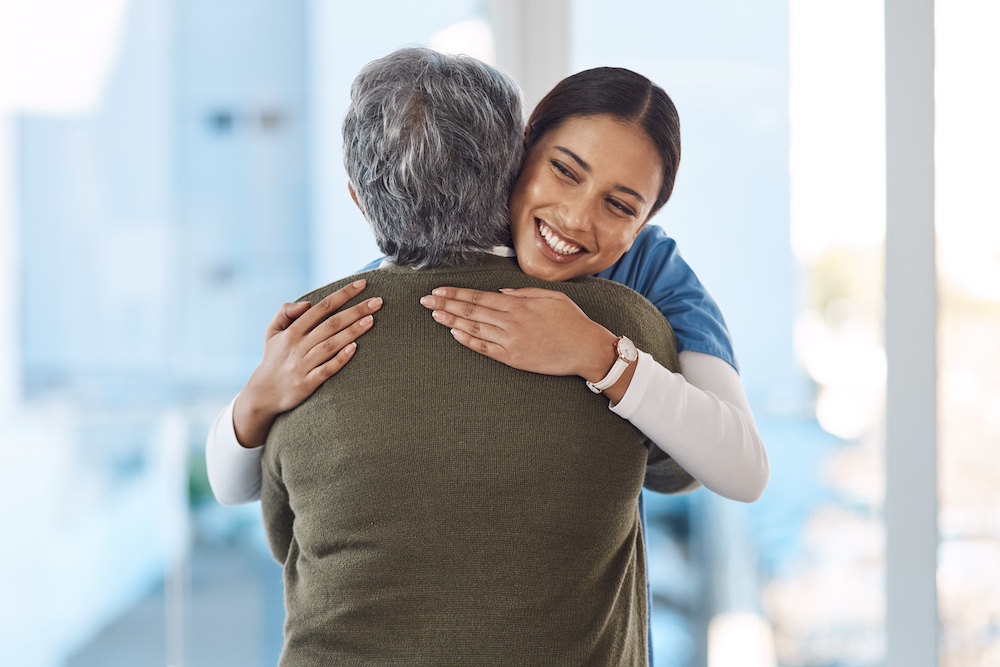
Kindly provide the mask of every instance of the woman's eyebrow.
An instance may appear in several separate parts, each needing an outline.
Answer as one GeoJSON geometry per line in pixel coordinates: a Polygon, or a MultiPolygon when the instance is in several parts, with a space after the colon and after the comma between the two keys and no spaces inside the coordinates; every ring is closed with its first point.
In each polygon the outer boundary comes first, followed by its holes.
{"type": "Polygon", "coordinates": [[[577,163],[585,172],[590,173],[592,170],[589,164],[571,150],[561,146],[554,146],[555,149],[567,155],[577,163]]]}
{"type": "Polygon", "coordinates": [[[634,197],[642,204],[646,204],[646,199],[642,195],[635,191],[631,189],[621,185],[617,185],[614,189],[634,197]]]}
{"type": "MultiPolygon", "coordinates": [[[[565,154],[578,164],[581,169],[588,173],[592,172],[590,165],[579,156],[572,151],[564,147],[556,145],[555,149],[565,154]]],[[[646,200],[642,195],[630,188],[618,184],[615,189],[636,198],[640,203],[645,204],[646,200]]]]}

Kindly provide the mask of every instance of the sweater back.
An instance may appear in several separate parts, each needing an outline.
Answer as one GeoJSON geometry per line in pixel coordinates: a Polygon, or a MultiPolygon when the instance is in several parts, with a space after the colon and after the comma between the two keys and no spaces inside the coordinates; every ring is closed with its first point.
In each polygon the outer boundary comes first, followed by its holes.
{"type": "MultiPolygon", "coordinates": [[[[284,566],[286,621],[282,667],[330,665],[564,665],[647,665],[646,570],[637,504],[651,445],[637,429],[608,410],[607,399],[588,390],[581,378],[543,376],[514,369],[460,346],[418,301],[435,287],[450,285],[495,291],[503,287],[543,287],[566,292],[589,316],[616,334],[624,334],[670,369],[677,370],[676,348],[667,323],[655,308],[628,288],[595,278],[553,285],[524,276],[510,260],[485,255],[474,267],[416,271],[398,266],[365,273],[365,298],[383,296],[384,304],[352,360],[299,407],[281,417],[272,428],[264,453],[262,504],[271,551],[284,566]]],[[[357,278],[353,276],[303,297],[313,302],[357,278]]]]}

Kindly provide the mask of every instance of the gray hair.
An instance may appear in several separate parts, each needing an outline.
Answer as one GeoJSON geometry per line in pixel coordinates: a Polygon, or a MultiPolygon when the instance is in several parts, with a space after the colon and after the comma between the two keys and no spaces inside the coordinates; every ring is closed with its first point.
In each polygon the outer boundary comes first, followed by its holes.
{"type": "Polygon", "coordinates": [[[471,57],[441,54],[425,48],[403,48],[366,65],[352,83],[350,106],[343,124],[344,158],[348,176],[381,250],[395,263],[419,268],[454,265],[468,261],[477,252],[510,243],[508,200],[523,159],[523,121],[519,88],[507,75],[471,57]]]}

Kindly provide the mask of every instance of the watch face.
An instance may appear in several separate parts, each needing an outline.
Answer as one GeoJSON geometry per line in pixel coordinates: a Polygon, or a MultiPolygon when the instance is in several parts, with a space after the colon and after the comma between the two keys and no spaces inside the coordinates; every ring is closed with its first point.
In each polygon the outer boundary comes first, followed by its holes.
{"type": "Polygon", "coordinates": [[[630,363],[636,360],[638,355],[637,350],[631,340],[626,337],[622,336],[619,341],[617,346],[619,357],[625,361],[630,363]]]}

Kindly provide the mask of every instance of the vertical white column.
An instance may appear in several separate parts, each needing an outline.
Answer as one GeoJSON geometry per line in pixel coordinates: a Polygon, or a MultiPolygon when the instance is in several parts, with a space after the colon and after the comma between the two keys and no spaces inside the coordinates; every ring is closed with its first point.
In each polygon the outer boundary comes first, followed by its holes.
{"type": "Polygon", "coordinates": [[[556,83],[569,74],[570,51],[569,46],[570,0],[491,0],[489,7],[495,41],[497,66],[513,76],[520,85],[525,97],[525,111],[526,117],[537,103],[556,83]]]}
{"type": "Polygon", "coordinates": [[[0,107],[0,415],[9,414],[14,408],[20,397],[21,376],[18,339],[19,331],[19,241],[17,213],[16,142],[16,126],[13,118],[0,107]]]}
{"type": "Polygon", "coordinates": [[[930,667],[938,664],[936,570],[937,535],[936,432],[936,348],[937,304],[934,217],[934,0],[885,0],[887,214],[885,284],[885,330],[888,367],[886,445],[887,618],[887,663],[889,667],[930,667]]]}

